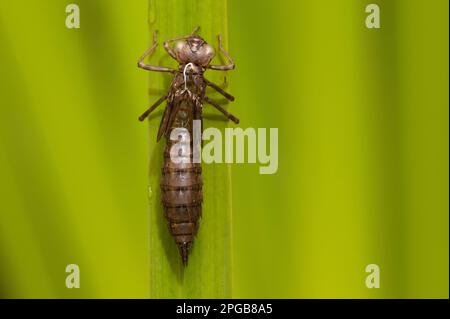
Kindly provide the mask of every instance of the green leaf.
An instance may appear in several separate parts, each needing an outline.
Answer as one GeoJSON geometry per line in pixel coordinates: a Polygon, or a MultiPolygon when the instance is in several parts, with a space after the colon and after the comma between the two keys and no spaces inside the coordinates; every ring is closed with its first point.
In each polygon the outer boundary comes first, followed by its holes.
{"type": "MultiPolygon", "coordinates": [[[[183,267],[177,246],[169,232],[160,201],[160,190],[159,186],[165,141],[156,142],[156,135],[164,106],[149,117],[149,172],[150,236],[149,240],[150,266],[150,297],[155,298],[224,298],[231,297],[231,181],[230,168],[228,164],[203,164],[203,215],[200,221],[200,228],[190,253],[188,267],[183,267]]],[[[152,58],[152,63],[176,68],[176,62],[167,55],[160,44],[166,39],[191,33],[196,26],[200,26],[199,34],[217,49],[217,35],[221,33],[225,47],[227,43],[227,11],[226,0],[212,0],[194,1],[176,0],[172,1],[153,0],[149,1],[149,45],[154,30],[158,30],[158,41],[160,45],[152,58]]],[[[168,91],[172,75],[149,72],[150,80],[150,104],[168,91]]],[[[217,111],[205,105],[205,127],[213,126],[222,130],[229,124],[218,115],[217,111]]],[[[220,85],[224,82],[225,72],[210,71],[204,76],[220,85]]],[[[221,57],[216,57],[218,64],[221,57]]],[[[213,97],[212,91],[207,94],[213,97]]]]}

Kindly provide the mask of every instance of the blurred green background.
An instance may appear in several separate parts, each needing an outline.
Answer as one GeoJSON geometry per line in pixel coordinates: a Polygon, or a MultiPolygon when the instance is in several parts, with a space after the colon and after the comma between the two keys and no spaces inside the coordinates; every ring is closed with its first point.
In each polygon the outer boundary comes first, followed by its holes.
{"type": "MultiPolygon", "coordinates": [[[[388,1],[330,0],[228,1],[228,45],[238,69],[229,73],[231,92],[238,98],[229,108],[241,119],[240,127],[279,127],[279,169],[276,175],[258,175],[258,164],[232,164],[233,297],[314,298],[448,298],[448,215],[448,0],[402,0],[388,1]],[[381,30],[365,28],[365,6],[373,1],[381,7],[381,30]],[[365,265],[377,263],[381,270],[381,289],[365,288],[365,265]]],[[[136,60],[149,43],[148,1],[91,0],[59,1],[0,1],[0,297],[45,298],[148,298],[149,290],[147,171],[149,158],[147,125],[140,125],[135,119],[148,105],[148,74],[136,68],[136,60]],[[65,6],[73,1],[81,6],[81,28],[75,31],[65,28],[65,6]],[[81,289],[65,288],[65,265],[76,262],[81,267],[81,289]]]]}

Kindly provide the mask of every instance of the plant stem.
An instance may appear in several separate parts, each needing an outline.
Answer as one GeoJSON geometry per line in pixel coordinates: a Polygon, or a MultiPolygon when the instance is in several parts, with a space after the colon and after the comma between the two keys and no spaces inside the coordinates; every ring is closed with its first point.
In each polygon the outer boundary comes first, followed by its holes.
{"type": "MultiPolygon", "coordinates": [[[[159,186],[165,141],[156,142],[156,135],[164,106],[149,117],[149,148],[150,152],[149,175],[150,233],[149,244],[150,266],[150,298],[231,298],[231,177],[229,164],[203,164],[203,215],[200,221],[200,227],[189,256],[189,263],[187,267],[183,267],[177,246],[169,232],[160,201],[160,190],[159,186]]],[[[199,34],[217,50],[217,35],[221,34],[225,47],[227,43],[227,11],[226,0],[149,0],[149,17],[150,35],[157,29],[159,46],[152,60],[153,64],[176,67],[176,62],[168,56],[162,48],[161,42],[172,37],[191,33],[196,26],[200,26],[199,34]]],[[[150,97],[153,102],[168,91],[172,75],[150,72],[150,97]]],[[[205,106],[204,127],[213,126],[223,130],[228,125],[226,121],[218,120],[217,112],[205,106]]],[[[222,85],[225,76],[225,72],[209,71],[205,76],[210,80],[222,85]]],[[[218,64],[221,59],[216,57],[218,64]]],[[[214,96],[211,91],[207,94],[214,96]]]]}

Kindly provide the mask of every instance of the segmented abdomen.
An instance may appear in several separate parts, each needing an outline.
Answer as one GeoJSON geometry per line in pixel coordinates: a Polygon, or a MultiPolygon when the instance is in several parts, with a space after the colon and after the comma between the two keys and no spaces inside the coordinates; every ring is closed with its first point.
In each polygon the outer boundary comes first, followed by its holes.
{"type": "MultiPolygon", "coordinates": [[[[202,192],[201,164],[197,163],[174,163],[170,157],[170,151],[173,144],[178,142],[167,139],[164,155],[164,164],[162,170],[161,186],[162,202],[164,208],[165,216],[168,222],[170,232],[174,238],[182,256],[183,264],[187,265],[188,254],[198,229],[199,221],[201,216],[202,192]]],[[[192,158],[190,153],[184,153],[190,158],[192,158]]],[[[190,150],[192,150],[192,142],[190,142],[190,150]]]]}

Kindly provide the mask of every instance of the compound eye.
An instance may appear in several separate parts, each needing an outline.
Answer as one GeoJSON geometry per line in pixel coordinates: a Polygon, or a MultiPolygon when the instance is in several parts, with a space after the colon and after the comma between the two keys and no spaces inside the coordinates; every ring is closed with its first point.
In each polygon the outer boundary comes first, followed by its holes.
{"type": "Polygon", "coordinates": [[[179,53],[183,51],[186,45],[186,42],[182,41],[177,41],[174,46],[174,51],[177,53],[179,53]]]}
{"type": "Polygon", "coordinates": [[[214,56],[214,51],[213,47],[208,44],[204,44],[199,52],[198,52],[196,61],[198,62],[196,63],[202,66],[206,66],[210,63],[214,56]]]}
{"type": "Polygon", "coordinates": [[[179,41],[177,42],[176,42],[173,48],[173,50],[176,56],[176,58],[178,61],[183,63],[184,62],[188,61],[190,58],[190,49],[188,43],[187,43],[184,41],[179,41]]]}
{"type": "Polygon", "coordinates": [[[202,48],[202,54],[203,60],[202,62],[206,64],[210,62],[213,58],[215,54],[215,50],[214,49],[211,45],[207,44],[204,44],[202,48]]]}
{"type": "Polygon", "coordinates": [[[214,49],[211,45],[207,44],[206,43],[203,47],[204,51],[206,55],[212,58],[214,55],[215,54],[214,49]]]}

